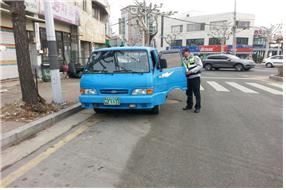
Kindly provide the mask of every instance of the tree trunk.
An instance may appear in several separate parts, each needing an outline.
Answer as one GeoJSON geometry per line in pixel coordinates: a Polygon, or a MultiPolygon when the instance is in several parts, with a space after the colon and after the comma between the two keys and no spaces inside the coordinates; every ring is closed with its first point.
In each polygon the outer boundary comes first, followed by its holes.
{"type": "Polygon", "coordinates": [[[26,103],[31,105],[35,105],[39,103],[38,94],[33,77],[30,59],[28,43],[28,38],[26,30],[26,25],[25,8],[24,1],[5,1],[6,3],[10,5],[11,10],[13,27],[15,43],[16,45],[16,53],[18,69],[19,76],[22,95],[22,100],[26,103]]]}
{"type": "Polygon", "coordinates": [[[267,35],[266,42],[266,46],[265,50],[264,59],[268,58],[269,46],[269,45],[271,38],[268,36],[267,35]]]}

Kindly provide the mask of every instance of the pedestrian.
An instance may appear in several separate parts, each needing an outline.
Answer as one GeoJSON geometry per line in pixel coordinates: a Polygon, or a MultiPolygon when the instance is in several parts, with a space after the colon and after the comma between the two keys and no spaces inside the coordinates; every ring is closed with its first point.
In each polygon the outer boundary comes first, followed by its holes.
{"type": "Polygon", "coordinates": [[[64,78],[67,79],[68,77],[68,72],[69,68],[67,63],[64,63],[63,68],[64,78]]]}
{"type": "Polygon", "coordinates": [[[201,108],[201,104],[200,87],[200,82],[201,70],[203,66],[201,59],[197,56],[193,55],[188,48],[184,48],[182,52],[183,58],[183,63],[186,68],[187,72],[186,71],[187,83],[187,89],[186,93],[187,97],[187,103],[186,107],[183,108],[183,110],[188,110],[192,109],[193,105],[193,93],[195,96],[196,100],[195,109],[194,113],[199,113],[201,108]]]}

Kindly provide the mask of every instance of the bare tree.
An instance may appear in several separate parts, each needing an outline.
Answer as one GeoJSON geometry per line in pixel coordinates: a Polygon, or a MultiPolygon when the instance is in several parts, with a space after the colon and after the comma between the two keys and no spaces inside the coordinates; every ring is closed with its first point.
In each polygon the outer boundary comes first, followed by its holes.
{"type": "Polygon", "coordinates": [[[4,2],[9,5],[10,11],[12,15],[12,19],[14,36],[16,47],[16,53],[18,70],[19,76],[22,95],[22,99],[26,104],[31,106],[35,111],[42,111],[43,108],[40,103],[44,101],[38,94],[34,80],[31,65],[28,42],[28,38],[26,30],[26,25],[25,8],[24,1],[19,0],[17,1],[5,0],[4,2]]]}
{"type": "Polygon", "coordinates": [[[170,46],[172,46],[173,43],[177,38],[179,34],[180,33],[171,33],[169,34],[165,35],[167,36],[163,36],[164,39],[166,43],[170,46]]]}
{"type": "Polygon", "coordinates": [[[271,41],[272,42],[274,42],[274,41],[279,43],[281,38],[282,37],[279,37],[280,36],[283,36],[279,34],[282,34],[282,27],[279,23],[278,25],[272,25],[269,27],[261,27],[265,32],[266,46],[265,50],[264,59],[268,57],[269,49],[271,41]],[[277,35],[278,37],[278,38],[277,39],[277,35]]]}
{"type": "MultiPolygon", "coordinates": [[[[226,45],[226,41],[233,35],[233,27],[231,22],[227,22],[225,21],[223,22],[215,23],[212,25],[210,25],[210,29],[208,35],[209,36],[219,39],[221,47],[221,51],[223,54],[224,50],[224,46],[226,45]]],[[[243,31],[249,28],[249,27],[246,26],[246,27],[239,29],[241,30],[236,30],[236,33],[242,32],[243,31]]]]}
{"type": "Polygon", "coordinates": [[[134,11],[129,10],[129,13],[137,18],[137,25],[142,29],[143,37],[144,38],[143,42],[145,46],[150,46],[150,44],[152,40],[158,32],[158,17],[160,14],[160,9],[161,9],[163,5],[162,2],[160,5],[149,3],[151,4],[147,5],[145,0],[142,2],[135,0],[136,13],[132,12],[134,11]]]}
{"type": "Polygon", "coordinates": [[[232,34],[232,30],[231,23],[229,22],[221,22],[221,24],[214,25],[210,25],[210,29],[208,35],[209,36],[219,39],[221,46],[221,51],[223,54],[224,50],[224,46],[226,45],[226,40],[228,40],[232,34]]]}

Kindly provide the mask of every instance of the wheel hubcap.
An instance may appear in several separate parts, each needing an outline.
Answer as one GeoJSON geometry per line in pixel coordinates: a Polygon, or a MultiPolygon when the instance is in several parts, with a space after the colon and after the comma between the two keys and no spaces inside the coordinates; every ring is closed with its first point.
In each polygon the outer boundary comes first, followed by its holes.
{"type": "Polygon", "coordinates": [[[242,66],[241,65],[237,65],[236,68],[239,72],[240,71],[242,70],[242,66]]]}

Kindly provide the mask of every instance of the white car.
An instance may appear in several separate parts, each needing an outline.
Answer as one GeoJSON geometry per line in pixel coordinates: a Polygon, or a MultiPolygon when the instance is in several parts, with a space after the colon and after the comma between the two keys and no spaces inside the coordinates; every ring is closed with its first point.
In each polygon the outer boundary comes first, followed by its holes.
{"type": "Polygon", "coordinates": [[[276,56],[271,56],[271,57],[264,59],[263,63],[265,63],[265,66],[269,68],[272,67],[280,65],[283,65],[283,55],[274,55],[276,56]]]}

